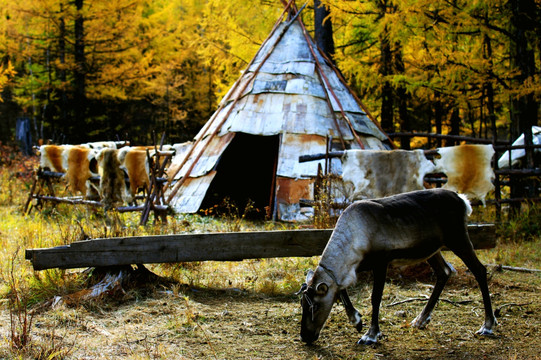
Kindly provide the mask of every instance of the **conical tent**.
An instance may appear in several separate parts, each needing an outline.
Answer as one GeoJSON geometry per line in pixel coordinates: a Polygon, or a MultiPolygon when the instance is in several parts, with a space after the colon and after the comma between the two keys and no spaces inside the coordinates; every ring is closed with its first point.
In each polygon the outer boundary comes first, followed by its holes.
{"type": "Polygon", "coordinates": [[[325,160],[299,163],[299,156],[326,152],[328,139],[333,138],[333,150],[348,148],[388,149],[390,144],[387,137],[374,121],[370,119],[335,68],[318,50],[314,42],[307,34],[301,22],[297,19],[280,23],[271,33],[247,68],[222,101],[218,109],[197,135],[187,151],[172,166],[175,174],[168,191],[168,202],[176,212],[191,213],[210,207],[226,198],[241,205],[249,198],[253,201],[255,207],[264,208],[277,219],[292,220],[301,218],[299,199],[313,199],[313,185],[319,164],[325,160]]]}

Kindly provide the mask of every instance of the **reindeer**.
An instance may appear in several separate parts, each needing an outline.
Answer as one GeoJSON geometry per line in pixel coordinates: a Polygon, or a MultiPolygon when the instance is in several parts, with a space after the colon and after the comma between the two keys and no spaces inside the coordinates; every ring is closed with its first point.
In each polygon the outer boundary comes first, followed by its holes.
{"type": "Polygon", "coordinates": [[[356,283],[362,271],[373,270],[374,280],[371,300],[372,312],[370,329],[359,339],[358,344],[368,345],[376,343],[381,334],[378,321],[380,304],[389,263],[410,264],[427,260],[437,275],[435,286],[426,306],[410,325],[424,329],[429,322],[431,313],[449,277],[456,270],[442,257],[441,250],[444,246],[455,253],[466,265],[475,277],[481,290],[485,311],[485,322],[476,334],[491,335],[496,321],[492,308],[487,281],[486,269],[476,256],[467,231],[466,218],[473,212],[467,198],[452,191],[441,189],[415,191],[379,199],[359,201],[349,206],[340,217],[315,271],[309,271],[300,291],[302,309],[301,340],[309,344],[317,340],[335,302],[339,297],[345,307],[348,318],[358,331],[362,330],[361,316],[351,303],[346,289],[356,283]]]}

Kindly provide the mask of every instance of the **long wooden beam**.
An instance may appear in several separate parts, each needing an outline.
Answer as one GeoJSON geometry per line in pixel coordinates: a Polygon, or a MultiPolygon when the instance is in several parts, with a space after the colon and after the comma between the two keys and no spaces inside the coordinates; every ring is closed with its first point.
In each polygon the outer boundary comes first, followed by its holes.
{"type": "MultiPolygon", "coordinates": [[[[298,230],[251,232],[217,233],[144,236],[109,238],[80,241],[68,245],[49,248],[27,249],[24,258],[31,261],[35,271],[53,268],[69,268],[102,267],[134,264],[167,263],[214,260],[219,261],[239,261],[244,259],[290,257],[308,257],[321,255],[330,237],[332,229],[325,230],[298,230]]],[[[469,225],[468,229],[475,248],[482,249],[491,248],[496,245],[494,225],[469,225]]]]}

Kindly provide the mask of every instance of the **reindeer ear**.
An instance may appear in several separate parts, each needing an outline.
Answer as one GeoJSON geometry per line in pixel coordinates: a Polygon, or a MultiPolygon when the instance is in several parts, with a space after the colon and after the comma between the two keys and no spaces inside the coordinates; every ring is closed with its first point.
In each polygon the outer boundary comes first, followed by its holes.
{"type": "Polygon", "coordinates": [[[316,288],[316,294],[320,296],[321,296],[325,295],[328,291],[328,285],[324,283],[319,283],[316,288]]]}
{"type": "Polygon", "coordinates": [[[314,275],[314,271],[313,270],[309,270],[306,276],[306,281],[307,285],[312,279],[314,275]]]}
{"type": "Polygon", "coordinates": [[[306,283],[304,283],[301,285],[301,289],[297,292],[296,291],[295,295],[301,295],[308,287],[306,283]]]}

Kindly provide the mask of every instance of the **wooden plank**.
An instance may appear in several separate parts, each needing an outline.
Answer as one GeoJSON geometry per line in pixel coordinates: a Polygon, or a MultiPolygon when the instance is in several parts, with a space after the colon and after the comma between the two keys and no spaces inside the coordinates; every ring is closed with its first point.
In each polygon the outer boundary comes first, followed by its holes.
{"type": "MultiPolygon", "coordinates": [[[[26,250],[26,259],[31,261],[35,270],[42,270],[52,268],[68,268],[99,267],[134,264],[167,263],[214,260],[219,261],[236,261],[255,258],[306,257],[321,255],[332,232],[331,228],[326,230],[299,230],[252,232],[218,233],[126,237],[86,240],[59,247],[26,250]]],[[[470,236],[476,248],[489,248],[495,246],[495,235],[494,226],[469,225],[470,236]]]]}
{"type": "Polygon", "coordinates": [[[496,226],[493,224],[468,224],[468,232],[475,249],[489,249],[496,247],[497,234],[496,236],[496,226]]]}
{"type": "Polygon", "coordinates": [[[332,230],[294,230],[290,231],[190,234],[115,238],[90,240],[72,243],[71,245],[45,249],[31,249],[26,251],[26,258],[32,261],[35,271],[50,268],[72,268],[94,266],[105,266],[135,264],[140,263],[160,263],[214,260],[223,261],[233,261],[252,258],[297,257],[313,256],[321,253],[329,238],[332,230]]]}

